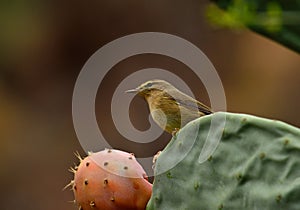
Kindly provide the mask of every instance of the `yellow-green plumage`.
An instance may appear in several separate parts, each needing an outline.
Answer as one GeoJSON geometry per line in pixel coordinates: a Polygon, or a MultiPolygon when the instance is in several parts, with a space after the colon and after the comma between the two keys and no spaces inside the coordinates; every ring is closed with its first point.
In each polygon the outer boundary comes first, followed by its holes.
{"type": "Polygon", "coordinates": [[[172,133],[176,130],[179,129],[189,122],[204,115],[211,114],[212,110],[207,106],[187,95],[183,93],[177,89],[169,83],[163,80],[151,80],[144,83],[137,88],[126,92],[137,92],[140,96],[144,97],[148,104],[152,116],[154,120],[161,128],[170,133],[172,133]]]}

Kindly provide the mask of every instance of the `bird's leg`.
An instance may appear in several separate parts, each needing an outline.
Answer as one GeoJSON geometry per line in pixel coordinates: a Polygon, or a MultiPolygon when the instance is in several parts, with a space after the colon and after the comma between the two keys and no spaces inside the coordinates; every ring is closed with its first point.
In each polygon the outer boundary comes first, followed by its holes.
{"type": "Polygon", "coordinates": [[[176,134],[180,129],[178,128],[174,128],[174,130],[172,132],[172,136],[175,136],[176,134]]]}

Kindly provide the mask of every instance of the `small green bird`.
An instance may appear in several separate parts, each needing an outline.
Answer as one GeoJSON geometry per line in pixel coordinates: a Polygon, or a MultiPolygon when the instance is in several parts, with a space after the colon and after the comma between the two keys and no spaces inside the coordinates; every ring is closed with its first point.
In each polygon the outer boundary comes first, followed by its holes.
{"type": "Polygon", "coordinates": [[[163,80],[154,79],[146,82],[134,89],[126,91],[128,93],[136,93],[141,96],[144,97],[148,104],[151,115],[155,122],[164,130],[172,134],[181,128],[189,122],[193,120],[202,116],[210,114],[214,112],[209,107],[189,96],[183,93],[177,89],[169,83],[163,80]]]}

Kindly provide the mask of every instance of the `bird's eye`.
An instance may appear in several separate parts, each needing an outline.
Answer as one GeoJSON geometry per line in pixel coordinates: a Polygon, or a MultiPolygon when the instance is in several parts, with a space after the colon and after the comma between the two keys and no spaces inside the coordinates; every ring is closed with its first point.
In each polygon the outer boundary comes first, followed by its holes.
{"type": "Polygon", "coordinates": [[[149,88],[154,84],[150,82],[145,85],[146,88],[149,88]]]}

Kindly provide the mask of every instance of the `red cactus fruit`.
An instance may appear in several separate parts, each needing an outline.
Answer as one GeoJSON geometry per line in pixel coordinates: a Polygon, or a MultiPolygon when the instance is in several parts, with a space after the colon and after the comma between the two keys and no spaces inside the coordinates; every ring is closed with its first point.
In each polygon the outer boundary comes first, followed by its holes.
{"type": "Polygon", "coordinates": [[[79,206],[79,210],[144,210],[151,195],[152,191],[152,184],[148,182],[146,173],[140,164],[136,160],[133,154],[117,150],[109,149],[104,149],[106,150],[91,154],[80,162],[80,164],[74,172],[74,179],[71,183],[75,198],[75,203],[79,206]]]}

